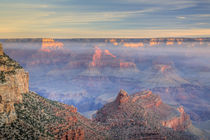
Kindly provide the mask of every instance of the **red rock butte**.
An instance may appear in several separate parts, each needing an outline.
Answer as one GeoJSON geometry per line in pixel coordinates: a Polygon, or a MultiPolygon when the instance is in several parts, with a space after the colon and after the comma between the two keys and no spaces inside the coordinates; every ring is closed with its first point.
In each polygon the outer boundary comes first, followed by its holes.
{"type": "Polygon", "coordinates": [[[100,62],[102,54],[102,50],[100,49],[101,48],[95,47],[95,52],[92,58],[92,62],[89,64],[93,67],[100,65],[100,62]]]}
{"type": "Polygon", "coordinates": [[[51,52],[51,50],[55,50],[63,48],[64,44],[62,42],[54,41],[54,39],[47,38],[43,38],[42,41],[42,46],[41,51],[47,52],[51,52]]]}
{"type": "MultiPolygon", "coordinates": [[[[127,92],[123,90],[120,90],[120,91],[114,102],[112,102],[106,105],[100,110],[98,112],[96,115],[96,119],[98,120],[107,121],[106,119],[112,117],[121,118],[125,117],[126,118],[130,116],[130,114],[134,113],[135,114],[136,112],[140,113],[140,117],[144,116],[148,113],[152,114],[159,117],[158,120],[161,124],[162,126],[174,129],[175,130],[185,130],[191,125],[191,121],[190,120],[189,115],[184,112],[184,108],[182,106],[177,108],[174,107],[163,103],[161,99],[158,95],[153,94],[152,91],[146,91],[138,92],[129,96],[127,92]],[[122,114],[126,114],[127,112],[127,117],[122,115],[122,114]]],[[[132,119],[134,118],[129,118],[132,119]]]]}
{"type": "Polygon", "coordinates": [[[144,45],[144,43],[142,42],[138,42],[140,43],[124,43],[124,46],[127,47],[134,48],[143,47],[144,45]]]}

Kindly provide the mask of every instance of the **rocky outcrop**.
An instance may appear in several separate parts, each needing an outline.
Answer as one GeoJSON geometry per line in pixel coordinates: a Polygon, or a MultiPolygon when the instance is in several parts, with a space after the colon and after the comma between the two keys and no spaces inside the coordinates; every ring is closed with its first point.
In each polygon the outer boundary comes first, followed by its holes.
{"type": "Polygon", "coordinates": [[[119,92],[117,97],[115,101],[117,105],[118,104],[119,105],[125,103],[129,100],[129,97],[126,91],[122,90],[119,91],[121,92],[119,92]]]}
{"type": "Polygon", "coordinates": [[[121,90],[118,95],[114,101],[107,104],[101,109],[96,113],[94,120],[98,122],[104,123],[114,136],[116,134],[116,139],[122,137],[126,139],[188,139],[192,139],[185,134],[184,134],[188,129],[191,124],[189,117],[184,111],[182,107],[178,108],[173,107],[163,103],[159,96],[154,94],[150,91],[139,92],[129,96],[125,90],[121,90]]]}
{"type": "Polygon", "coordinates": [[[1,71],[0,80],[1,78],[0,83],[0,126],[5,123],[7,124],[12,122],[17,118],[14,106],[15,103],[21,103],[22,101],[22,94],[24,93],[28,93],[29,91],[29,87],[28,83],[29,79],[29,75],[27,71],[26,73],[19,64],[7,56],[6,54],[2,53],[0,56],[0,73],[1,71]]]}
{"type": "Polygon", "coordinates": [[[176,109],[180,112],[180,116],[176,117],[171,118],[173,119],[162,121],[162,125],[169,128],[173,128],[175,130],[180,130],[178,131],[182,130],[186,130],[191,124],[190,118],[188,114],[184,112],[184,108],[182,106],[176,109]]]}
{"type": "Polygon", "coordinates": [[[159,96],[152,94],[152,91],[142,91],[144,92],[139,92],[133,95],[132,96],[132,101],[133,103],[137,102],[138,104],[144,108],[159,107],[162,103],[162,101],[159,96]]]}

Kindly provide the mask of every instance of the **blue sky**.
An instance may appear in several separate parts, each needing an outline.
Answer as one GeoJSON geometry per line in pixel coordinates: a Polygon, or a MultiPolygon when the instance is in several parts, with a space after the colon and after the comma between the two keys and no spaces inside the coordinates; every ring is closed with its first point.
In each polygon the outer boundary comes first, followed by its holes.
{"type": "Polygon", "coordinates": [[[10,38],[33,37],[73,38],[96,37],[172,37],[210,37],[210,0],[114,0],[56,0],[0,0],[1,4],[0,5],[0,38],[10,38]]]}

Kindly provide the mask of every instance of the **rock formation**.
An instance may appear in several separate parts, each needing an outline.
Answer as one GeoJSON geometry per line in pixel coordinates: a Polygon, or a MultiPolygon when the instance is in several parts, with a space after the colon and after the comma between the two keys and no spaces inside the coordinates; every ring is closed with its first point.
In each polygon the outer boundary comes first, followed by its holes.
{"type": "Polygon", "coordinates": [[[43,38],[42,41],[42,48],[40,50],[44,52],[51,52],[53,50],[62,49],[64,45],[62,42],[54,41],[54,39],[48,38],[43,38]]]}
{"type": "Polygon", "coordinates": [[[125,103],[129,100],[129,97],[126,91],[122,90],[121,89],[117,97],[115,102],[119,105],[125,103]]]}
{"type": "Polygon", "coordinates": [[[171,139],[173,138],[178,139],[182,138],[190,139],[194,137],[189,136],[183,132],[187,132],[189,127],[192,125],[189,117],[184,111],[183,107],[177,108],[164,104],[161,100],[159,96],[155,95],[150,91],[139,92],[129,96],[124,90],[121,90],[116,98],[113,102],[107,104],[101,109],[97,112],[95,117],[95,121],[100,122],[105,124],[111,132],[111,135],[116,135],[115,138],[118,139],[122,138],[127,139],[171,139]],[[182,130],[183,134],[180,133],[182,130]]]}
{"type": "Polygon", "coordinates": [[[180,112],[180,116],[178,117],[174,117],[168,120],[162,121],[162,124],[163,126],[171,128],[175,130],[184,130],[188,128],[191,124],[190,118],[189,115],[188,115],[184,112],[184,108],[182,106],[176,109],[180,112]]]}
{"type": "Polygon", "coordinates": [[[0,56],[0,73],[1,71],[0,80],[0,125],[4,124],[5,123],[10,123],[16,119],[17,117],[15,111],[14,104],[17,103],[21,103],[22,101],[22,93],[27,93],[29,92],[28,85],[29,76],[27,71],[26,73],[19,64],[10,58],[5,53],[4,55],[3,51],[1,47],[2,52],[0,56]]]}

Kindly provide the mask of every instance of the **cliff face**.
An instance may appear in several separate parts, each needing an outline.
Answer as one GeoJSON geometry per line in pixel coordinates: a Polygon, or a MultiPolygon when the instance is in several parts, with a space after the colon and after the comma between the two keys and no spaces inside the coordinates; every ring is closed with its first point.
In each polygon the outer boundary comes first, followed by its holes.
{"type": "Polygon", "coordinates": [[[190,118],[188,114],[184,112],[184,108],[183,107],[180,107],[176,109],[180,112],[180,116],[176,117],[174,117],[168,120],[162,121],[162,125],[166,127],[171,128],[175,130],[186,130],[191,124],[190,118]]]}
{"type": "Polygon", "coordinates": [[[10,123],[16,119],[16,115],[14,107],[14,103],[21,103],[22,101],[22,93],[27,93],[29,92],[28,87],[28,80],[29,78],[28,73],[27,73],[22,69],[18,69],[20,70],[15,70],[15,73],[13,74],[7,74],[5,75],[6,79],[5,83],[1,84],[0,85],[0,96],[1,100],[0,105],[1,121],[2,125],[4,123],[10,123]]]}
{"type": "Polygon", "coordinates": [[[22,69],[22,67],[16,62],[3,53],[2,47],[0,47],[0,52],[1,50],[0,57],[0,115],[0,125],[4,124],[5,123],[10,123],[16,119],[17,118],[16,113],[14,108],[14,104],[17,103],[22,102],[22,93],[28,93],[29,91],[28,86],[29,74],[22,69]]]}

